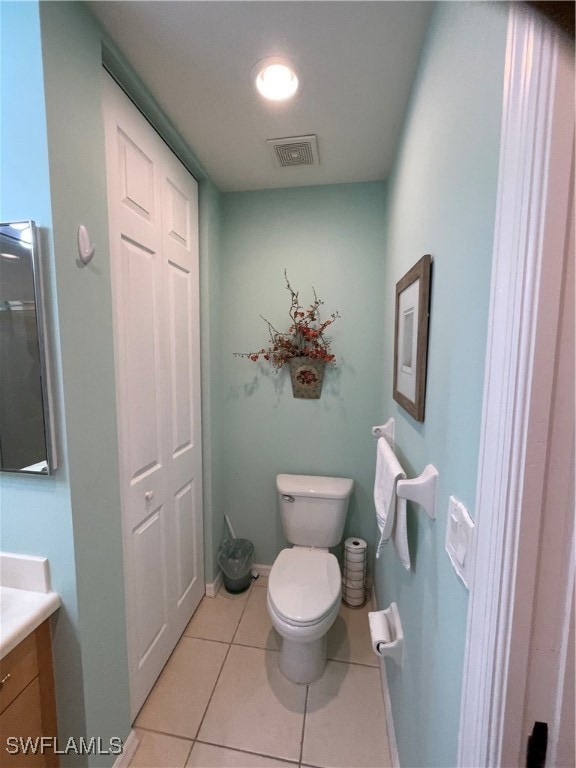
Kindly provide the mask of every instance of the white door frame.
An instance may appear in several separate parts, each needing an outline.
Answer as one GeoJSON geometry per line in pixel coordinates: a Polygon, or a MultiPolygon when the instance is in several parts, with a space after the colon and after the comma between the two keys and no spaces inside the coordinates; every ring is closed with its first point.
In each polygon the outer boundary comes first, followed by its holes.
{"type": "Polygon", "coordinates": [[[458,753],[458,766],[498,766],[502,764],[504,735],[516,715],[509,706],[510,690],[521,696],[526,677],[528,633],[521,644],[512,643],[520,624],[529,632],[536,567],[519,572],[519,556],[538,536],[544,478],[553,369],[550,360],[558,317],[557,299],[561,284],[573,138],[573,79],[558,65],[562,47],[558,34],[544,21],[511,3],[507,39],[502,130],[483,409],[476,504],[476,540],[475,563],[469,604],[458,753]],[[541,338],[548,328],[548,345],[541,338]]]}

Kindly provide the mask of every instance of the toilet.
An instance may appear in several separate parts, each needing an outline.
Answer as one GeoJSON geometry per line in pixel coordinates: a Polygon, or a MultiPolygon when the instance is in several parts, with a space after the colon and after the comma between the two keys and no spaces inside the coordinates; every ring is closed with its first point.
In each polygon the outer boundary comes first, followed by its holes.
{"type": "Polygon", "coordinates": [[[341,575],[338,559],[328,551],[342,540],[350,496],[353,488],[353,480],[346,478],[279,474],[276,479],[284,535],[293,546],[280,552],[270,571],[267,594],[267,606],[273,625],[282,638],[279,664],[284,676],[296,683],[311,683],[322,675],[326,662],[326,635],[337,617],[341,601],[341,575]]]}

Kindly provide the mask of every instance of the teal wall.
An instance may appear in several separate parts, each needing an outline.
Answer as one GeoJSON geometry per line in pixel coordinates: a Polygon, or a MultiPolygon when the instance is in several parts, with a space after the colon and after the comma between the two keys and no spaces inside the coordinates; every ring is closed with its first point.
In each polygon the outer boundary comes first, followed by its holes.
{"type": "MultiPolygon", "coordinates": [[[[199,180],[201,225],[200,244],[203,331],[202,344],[204,383],[209,390],[210,323],[218,318],[212,302],[217,298],[219,219],[220,196],[191,151],[163,115],[141,81],[101,29],[82,2],[42,2],[1,3],[2,41],[2,219],[34,218],[42,229],[47,270],[49,321],[55,373],[59,469],[51,478],[28,478],[10,474],[1,477],[2,550],[45,555],[50,559],[54,587],[62,596],[64,604],[54,622],[54,649],[60,737],[97,736],[106,741],[113,736],[125,739],[130,729],[119,492],[104,142],[101,93],[102,58],[199,180]],[[96,258],[87,268],[78,266],[75,234],[80,223],[85,223],[96,246],[96,258]]],[[[207,543],[212,541],[212,487],[217,488],[208,465],[205,469],[207,543]]],[[[208,398],[203,401],[204,443],[210,447],[214,405],[208,398]]],[[[89,765],[111,765],[115,756],[90,756],[89,765]]],[[[87,758],[72,754],[62,760],[63,765],[83,765],[87,758]]],[[[208,549],[206,569],[213,573],[212,549],[208,549]]]]}
{"type": "MultiPolygon", "coordinates": [[[[81,4],[56,2],[40,4],[43,51],[55,263],[68,460],[68,474],[72,507],[82,665],[87,735],[109,740],[112,736],[126,738],[130,725],[124,602],[116,417],[111,291],[109,262],[104,137],[100,98],[101,40],[98,28],[81,4]],[[77,265],[76,234],[79,223],[85,224],[97,249],[94,261],[86,268],[77,265]]],[[[89,763],[106,765],[111,758],[93,756],[89,763]]]]}
{"type": "MultiPolygon", "coordinates": [[[[52,235],[52,219],[39,9],[37,3],[1,2],[0,7],[0,170],[0,221],[34,219],[38,225],[42,248],[44,283],[54,388],[54,402],[59,470],[51,477],[35,477],[8,473],[0,475],[0,529],[2,550],[49,557],[53,589],[61,595],[63,604],[52,621],[58,715],[67,735],[85,733],[85,721],[74,545],[72,523],[72,510],[64,419],[65,408],[62,381],[59,323],[56,302],[55,250],[52,235]]],[[[76,757],[75,764],[80,766],[86,759],[76,757]]]]}
{"type": "Polygon", "coordinates": [[[221,310],[221,267],[220,262],[222,227],[222,212],[221,195],[215,187],[207,178],[200,186],[199,216],[200,228],[201,284],[202,403],[204,527],[205,574],[207,583],[213,582],[219,572],[216,551],[222,537],[224,508],[222,489],[222,426],[221,411],[223,384],[222,375],[222,361],[220,351],[222,333],[221,310]]]}
{"type": "Polygon", "coordinates": [[[381,182],[224,194],[221,276],[222,434],[222,502],[238,535],[254,541],[256,562],[271,564],[284,544],[278,511],[275,477],[279,472],[353,477],[356,483],[347,528],[353,535],[369,538],[373,535],[374,519],[371,506],[374,464],[374,447],[370,428],[381,419],[382,383],[378,368],[383,349],[382,300],[384,293],[384,259],[386,186],[381,182]],[[269,366],[233,357],[233,352],[262,348],[268,339],[267,327],[258,315],[265,315],[279,330],[288,325],[289,294],[284,286],[284,267],[303,304],[312,302],[312,285],[325,303],[326,316],[337,309],[342,317],[331,327],[338,367],[327,371],[320,400],[294,400],[287,369],[276,375],[269,366]]]}
{"type": "Polygon", "coordinates": [[[400,760],[402,766],[455,766],[468,593],[455,574],[444,549],[448,496],[454,494],[474,513],[497,178],[507,13],[489,3],[442,3],[434,12],[405,122],[402,140],[390,183],[385,255],[384,346],[384,416],[395,416],[397,448],[409,473],[417,476],[429,461],[437,467],[440,474],[436,523],[416,507],[409,509],[409,539],[416,572],[407,573],[388,547],[378,562],[376,584],[379,607],[397,601],[406,639],[405,663],[400,672],[393,662],[386,661],[400,760]],[[394,285],[425,252],[433,254],[433,268],[425,423],[416,422],[392,400],[392,344],[394,329],[394,285]]]}

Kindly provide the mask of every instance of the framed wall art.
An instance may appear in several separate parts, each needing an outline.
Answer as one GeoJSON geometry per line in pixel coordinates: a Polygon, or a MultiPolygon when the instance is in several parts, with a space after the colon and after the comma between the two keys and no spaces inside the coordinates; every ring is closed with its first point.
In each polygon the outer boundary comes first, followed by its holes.
{"type": "Polygon", "coordinates": [[[417,421],[424,422],[429,315],[432,256],[428,254],[422,257],[401,279],[396,286],[393,392],[393,398],[417,421]]]}

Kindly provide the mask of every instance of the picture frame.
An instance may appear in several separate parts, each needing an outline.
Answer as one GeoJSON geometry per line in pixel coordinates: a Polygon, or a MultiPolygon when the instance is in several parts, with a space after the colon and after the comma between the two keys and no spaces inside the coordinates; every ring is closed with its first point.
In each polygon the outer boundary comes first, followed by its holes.
{"type": "Polygon", "coordinates": [[[396,283],[394,354],[393,399],[418,422],[423,422],[425,415],[425,403],[431,278],[432,257],[427,253],[396,283]]]}

